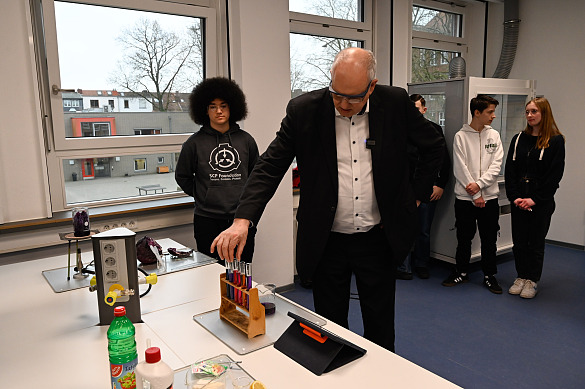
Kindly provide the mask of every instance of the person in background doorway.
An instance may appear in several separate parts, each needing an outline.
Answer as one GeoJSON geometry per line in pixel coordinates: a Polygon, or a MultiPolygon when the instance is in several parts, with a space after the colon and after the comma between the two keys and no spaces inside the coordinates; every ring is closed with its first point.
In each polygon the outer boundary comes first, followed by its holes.
{"type": "Polygon", "coordinates": [[[455,223],[457,240],[456,259],[456,269],[441,284],[449,287],[470,281],[468,275],[471,256],[471,245],[477,229],[479,231],[481,246],[481,267],[484,274],[483,284],[493,293],[501,295],[502,289],[495,277],[497,270],[496,260],[497,246],[497,236],[499,229],[499,206],[498,199],[499,189],[497,180],[500,173],[503,156],[503,148],[499,133],[490,126],[495,116],[495,110],[499,102],[488,95],[479,95],[471,99],[470,108],[472,119],[471,124],[465,124],[455,135],[453,147],[453,165],[455,180],[455,223]]]}
{"type": "MultiPolygon", "coordinates": [[[[412,266],[420,279],[428,279],[430,275],[428,265],[430,258],[430,236],[431,228],[437,202],[442,196],[446,185],[450,177],[451,165],[449,153],[447,146],[445,144],[443,159],[441,167],[433,186],[433,190],[428,202],[421,202],[417,210],[419,229],[417,237],[412,251],[398,268],[397,279],[409,280],[412,279],[412,266]]],[[[417,109],[424,115],[427,110],[425,98],[419,94],[413,94],[409,97],[414,103],[417,109]]],[[[444,138],[442,127],[434,122],[429,121],[440,135],[444,138]]],[[[418,152],[414,149],[413,164],[418,160],[418,152]]],[[[412,178],[416,172],[411,171],[412,178]]]]}
{"type": "MultiPolygon", "coordinates": [[[[185,193],[194,197],[194,234],[198,251],[209,256],[219,259],[218,255],[211,252],[210,248],[214,238],[222,231],[231,225],[245,183],[259,156],[258,147],[253,137],[247,132],[241,129],[236,122],[245,119],[247,115],[247,106],[244,93],[234,81],[221,77],[205,79],[194,88],[190,96],[190,105],[189,112],[193,121],[201,126],[200,130],[188,138],[183,145],[176,166],[175,179],[185,193]]],[[[254,250],[255,227],[250,227],[249,242],[240,259],[251,263],[254,250]]]]}
{"type": "Polygon", "coordinates": [[[295,157],[302,175],[297,216],[298,224],[296,259],[297,270],[301,279],[312,279],[315,312],[348,329],[351,276],[355,275],[364,327],[364,337],[389,350],[394,351],[395,270],[398,262],[406,256],[416,236],[416,203],[428,198],[443,155],[444,140],[414,106],[403,88],[377,85],[375,57],[371,51],[358,48],[348,48],[337,53],[330,71],[332,81],[328,87],[306,93],[290,101],[276,137],[259,160],[246,185],[232,226],[217,237],[213,245],[224,259],[231,260],[245,247],[250,223],[257,223],[266,206],[295,157]],[[415,182],[410,183],[406,144],[411,141],[420,151],[415,182]]]}
{"type": "Polygon", "coordinates": [[[508,293],[525,298],[534,298],[537,293],[537,284],[540,280],[543,268],[545,241],[555,207],[554,197],[564,172],[565,160],[565,140],[557,126],[548,100],[542,96],[529,101],[525,110],[527,122],[526,128],[511,140],[505,168],[505,184],[507,197],[512,205],[511,212],[513,247],[517,277],[510,289],[508,293]]]}

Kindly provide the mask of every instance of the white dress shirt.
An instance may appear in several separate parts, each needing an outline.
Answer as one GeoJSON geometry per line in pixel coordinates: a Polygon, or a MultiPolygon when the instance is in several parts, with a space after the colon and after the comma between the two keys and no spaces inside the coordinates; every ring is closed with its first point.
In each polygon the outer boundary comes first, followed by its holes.
{"type": "Polygon", "coordinates": [[[366,147],[366,141],[369,137],[369,125],[368,121],[369,109],[369,100],[364,112],[349,118],[341,116],[336,110],[335,124],[338,174],[338,203],[333,224],[332,231],[347,234],[365,232],[380,223],[381,218],[378,207],[374,189],[372,166],[371,150],[366,147]]]}

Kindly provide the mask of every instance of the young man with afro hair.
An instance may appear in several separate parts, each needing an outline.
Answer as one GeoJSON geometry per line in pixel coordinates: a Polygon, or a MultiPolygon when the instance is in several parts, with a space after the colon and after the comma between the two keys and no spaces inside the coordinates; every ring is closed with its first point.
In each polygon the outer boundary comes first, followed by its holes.
{"type": "MultiPolygon", "coordinates": [[[[201,125],[200,130],[189,137],[183,145],[176,167],[175,178],[178,184],[187,195],[194,197],[194,234],[198,251],[219,260],[217,253],[211,253],[210,248],[214,238],[231,225],[245,183],[259,156],[258,147],[253,137],[247,132],[241,129],[236,122],[245,119],[247,115],[247,106],[244,93],[234,81],[221,77],[208,78],[196,86],[190,95],[190,116],[195,123],[201,125]]],[[[256,228],[252,226],[249,232],[246,248],[239,259],[248,262],[252,261],[256,228]]]]}

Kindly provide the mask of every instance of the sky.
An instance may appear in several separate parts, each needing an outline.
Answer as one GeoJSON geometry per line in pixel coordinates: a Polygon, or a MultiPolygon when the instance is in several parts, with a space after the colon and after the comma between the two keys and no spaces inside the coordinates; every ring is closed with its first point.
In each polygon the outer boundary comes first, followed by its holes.
{"type": "MultiPolygon", "coordinates": [[[[112,84],[109,79],[117,67],[117,63],[124,58],[124,49],[117,39],[125,29],[131,29],[141,17],[155,18],[163,29],[180,33],[184,31],[194,22],[194,18],[190,17],[80,4],[55,1],[55,8],[61,82],[61,89],[81,89],[96,90],[121,89],[119,85],[112,84]]],[[[307,42],[307,37],[297,36],[291,40],[293,56],[300,58],[307,58],[308,54],[303,52],[309,47],[320,50],[312,41],[307,42]]],[[[315,0],[290,0],[289,9],[293,11],[310,13],[315,0]]],[[[304,66],[309,74],[315,71],[309,66],[304,66]]],[[[315,77],[322,77],[316,74],[315,77]]]]}
{"type": "Polygon", "coordinates": [[[123,30],[132,28],[140,17],[156,18],[163,29],[177,32],[186,31],[187,27],[193,24],[194,18],[190,17],[104,7],[60,2],[56,1],[55,8],[59,54],[59,61],[61,80],[61,89],[121,89],[107,81],[111,73],[116,69],[117,61],[124,58],[123,46],[116,40],[123,30]]]}

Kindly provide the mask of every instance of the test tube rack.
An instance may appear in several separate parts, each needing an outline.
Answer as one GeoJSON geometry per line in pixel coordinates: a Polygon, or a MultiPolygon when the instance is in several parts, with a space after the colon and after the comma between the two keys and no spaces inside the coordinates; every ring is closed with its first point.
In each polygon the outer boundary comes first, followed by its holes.
{"type": "Polygon", "coordinates": [[[226,274],[220,274],[221,305],[219,311],[220,318],[226,321],[245,333],[250,340],[256,336],[265,334],[265,307],[259,302],[258,289],[254,288],[247,289],[246,287],[240,287],[226,279],[226,274]],[[247,303],[239,304],[228,296],[228,288],[230,285],[235,290],[239,290],[247,303]]]}

